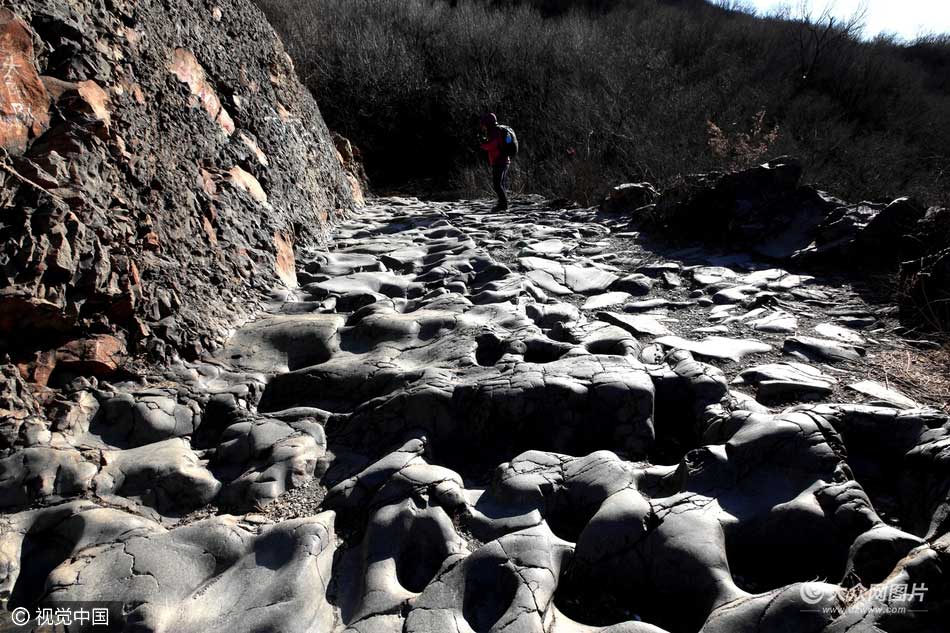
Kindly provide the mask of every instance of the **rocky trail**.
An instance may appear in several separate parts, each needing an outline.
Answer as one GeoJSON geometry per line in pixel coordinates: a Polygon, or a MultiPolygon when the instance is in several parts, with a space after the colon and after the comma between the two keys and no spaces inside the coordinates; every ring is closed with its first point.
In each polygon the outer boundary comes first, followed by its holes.
{"type": "MultiPolygon", "coordinates": [[[[590,209],[555,209],[539,198],[524,198],[507,213],[492,214],[486,201],[436,203],[383,197],[337,224],[329,250],[314,247],[297,250],[296,289],[274,290],[264,312],[235,331],[215,353],[126,381],[77,377],[57,396],[51,425],[23,418],[6,441],[16,448],[0,461],[0,591],[12,608],[108,599],[121,631],[554,632],[943,631],[950,613],[950,429],[946,393],[899,370],[915,361],[926,376],[931,358],[896,333],[895,309],[851,281],[782,270],[744,255],[660,246],[629,229],[629,218],[590,209]]],[[[6,372],[7,410],[40,410],[17,372],[6,372]]]]}

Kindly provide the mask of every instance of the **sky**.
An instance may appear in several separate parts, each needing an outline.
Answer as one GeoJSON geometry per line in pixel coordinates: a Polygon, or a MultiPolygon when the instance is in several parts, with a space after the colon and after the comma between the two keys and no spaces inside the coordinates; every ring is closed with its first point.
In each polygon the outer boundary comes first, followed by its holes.
{"type": "MultiPolygon", "coordinates": [[[[881,32],[893,33],[906,40],[911,40],[919,34],[931,33],[950,33],[950,0],[807,0],[815,17],[827,6],[832,4],[834,14],[846,18],[851,16],[860,5],[867,5],[864,36],[870,38],[881,32]]],[[[802,0],[746,0],[761,13],[767,13],[782,5],[798,7],[802,0]]]]}

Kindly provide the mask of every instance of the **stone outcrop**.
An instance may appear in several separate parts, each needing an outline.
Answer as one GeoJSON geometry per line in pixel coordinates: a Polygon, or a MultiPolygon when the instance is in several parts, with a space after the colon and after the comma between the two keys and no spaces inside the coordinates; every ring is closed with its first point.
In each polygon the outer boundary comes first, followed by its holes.
{"type": "Polygon", "coordinates": [[[638,225],[678,240],[689,240],[755,253],[763,257],[808,265],[834,263],[862,264],[877,269],[894,269],[918,250],[925,210],[910,199],[900,198],[888,204],[869,202],[850,204],[801,182],[802,166],[795,158],[783,157],[753,168],[736,172],[692,175],[660,195],[655,204],[629,210],[638,225]]]}
{"type": "Polygon", "coordinates": [[[26,0],[0,3],[0,42],[4,75],[0,87],[0,178],[3,221],[0,236],[0,353],[8,354],[29,380],[44,385],[52,376],[111,375],[129,358],[147,353],[154,361],[182,356],[192,358],[220,344],[229,328],[254,314],[273,284],[295,285],[295,251],[321,242],[329,226],[362,198],[357,180],[347,171],[312,97],[298,81],[292,62],[261,13],[249,0],[113,1],[26,0]]]}
{"type": "Polygon", "coordinates": [[[658,194],[647,183],[620,185],[612,190],[601,205],[602,211],[623,212],[632,217],[633,226],[679,241],[688,241],[745,252],[800,267],[837,267],[843,271],[860,274],[869,271],[900,274],[900,307],[904,323],[925,330],[946,332],[950,327],[950,258],[946,246],[950,237],[950,212],[937,206],[927,210],[909,198],[899,198],[888,203],[866,202],[851,204],[801,182],[802,166],[798,160],[784,156],[754,168],[736,172],[689,175],[684,182],[658,194]]]}
{"type": "Polygon", "coordinates": [[[950,209],[933,207],[926,214],[919,222],[912,236],[910,256],[901,266],[900,275],[901,288],[900,305],[902,320],[925,330],[950,332],[950,245],[950,209]]]}
{"type": "Polygon", "coordinates": [[[649,183],[625,183],[612,188],[600,203],[600,209],[608,213],[625,212],[631,212],[655,202],[659,195],[656,189],[649,183]]]}
{"type": "Polygon", "coordinates": [[[802,167],[795,159],[782,158],[752,169],[739,172],[690,175],[679,185],[663,192],[654,206],[641,209],[634,219],[641,226],[679,239],[700,241],[718,245],[740,245],[762,255],[779,259],[794,256],[814,242],[817,227],[835,206],[845,204],[800,183],[802,167]]]}

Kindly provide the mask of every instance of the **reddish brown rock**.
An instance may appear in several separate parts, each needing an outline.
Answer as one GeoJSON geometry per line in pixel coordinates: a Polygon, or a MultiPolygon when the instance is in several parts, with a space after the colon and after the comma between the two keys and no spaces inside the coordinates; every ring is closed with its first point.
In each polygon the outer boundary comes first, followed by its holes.
{"type": "Polygon", "coordinates": [[[87,113],[96,121],[108,127],[111,122],[110,100],[108,94],[94,81],[82,81],[78,83],[78,93],[86,107],[87,113]]]}
{"type": "Polygon", "coordinates": [[[229,181],[238,188],[248,193],[253,199],[262,204],[267,203],[268,198],[266,193],[258,180],[248,172],[237,166],[229,170],[229,181]]]}
{"type": "Polygon", "coordinates": [[[0,147],[12,153],[21,154],[26,150],[29,140],[43,133],[49,126],[49,95],[35,67],[32,34],[27,24],[7,9],[0,9],[0,147]]]}
{"type": "Polygon", "coordinates": [[[111,374],[120,367],[127,357],[126,345],[121,339],[110,335],[97,335],[89,338],[72,341],[59,348],[56,353],[57,366],[69,369],[73,371],[101,376],[111,374]]]}
{"type": "Polygon", "coordinates": [[[136,303],[135,295],[131,292],[125,292],[118,297],[106,312],[109,317],[120,322],[128,322],[133,316],[136,303]]]}
{"type": "Polygon", "coordinates": [[[137,266],[134,261],[129,261],[129,276],[132,286],[139,286],[141,283],[141,279],[139,271],[137,266]]]}
{"type": "Polygon", "coordinates": [[[84,125],[99,126],[107,129],[111,123],[111,107],[109,95],[99,84],[91,80],[80,81],[75,83],[48,76],[42,76],[41,81],[49,96],[56,102],[59,109],[71,116],[82,115],[84,125]]]}
{"type": "Polygon", "coordinates": [[[57,362],[55,353],[51,351],[46,351],[38,354],[37,359],[33,366],[33,382],[43,386],[47,385],[57,362]]]}
{"type": "Polygon", "coordinates": [[[353,193],[353,198],[355,206],[361,207],[365,205],[365,199],[361,183],[356,176],[347,171],[346,176],[350,184],[351,189],[353,193]]]}
{"type": "Polygon", "coordinates": [[[345,170],[346,177],[350,184],[356,206],[363,206],[365,202],[364,192],[368,190],[368,178],[364,168],[359,150],[347,139],[338,133],[330,133],[336,150],[336,157],[345,170]]]}
{"type": "Polygon", "coordinates": [[[32,297],[24,296],[15,288],[7,288],[0,291],[0,332],[5,334],[15,331],[21,331],[30,329],[62,331],[71,326],[73,321],[70,316],[63,313],[61,305],[55,301],[40,296],[32,297]]]}
{"type": "Polygon", "coordinates": [[[73,82],[62,80],[58,78],[42,75],[40,79],[49,96],[52,100],[57,101],[67,93],[78,89],[78,85],[73,82]]]}
{"type": "Polygon", "coordinates": [[[200,176],[199,183],[203,191],[210,196],[213,197],[217,195],[217,185],[212,174],[202,167],[199,171],[200,176]]]}
{"type": "Polygon", "coordinates": [[[23,379],[41,386],[46,386],[53,371],[56,365],[56,353],[53,351],[42,351],[36,353],[31,361],[18,363],[17,367],[23,379]]]}
{"type": "Polygon", "coordinates": [[[259,147],[255,140],[242,132],[239,135],[241,140],[252,153],[260,164],[265,167],[269,165],[269,161],[267,157],[259,147]]]}
{"type": "Polygon", "coordinates": [[[217,236],[213,226],[210,220],[206,215],[202,219],[202,225],[203,229],[208,237],[209,241],[212,245],[217,246],[218,244],[217,236]]]}
{"type": "Polygon", "coordinates": [[[275,267],[277,275],[287,286],[292,288],[297,286],[296,265],[292,239],[280,232],[274,232],[274,242],[276,250],[276,258],[275,267]]]}
{"type": "Polygon", "coordinates": [[[224,108],[213,88],[209,83],[204,69],[197,60],[191,51],[181,48],[176,48],[173,53],[169,69],[178,79],[189,86],[192,94],[213,120],[230,136],[235,130],[235,125],[229,114],[224,108]]]}

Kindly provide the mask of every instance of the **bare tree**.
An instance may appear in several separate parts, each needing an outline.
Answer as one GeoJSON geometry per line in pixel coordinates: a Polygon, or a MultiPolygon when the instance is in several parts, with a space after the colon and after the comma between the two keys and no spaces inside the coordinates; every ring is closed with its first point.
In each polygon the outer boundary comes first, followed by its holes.
{"type": "Polygon", "coordinates": [[[800,0],[796,21],[801,25],[798,31],[801,80],[806,83],[814,72],[826,58],[844,42],[850,39],[858,39],[864,28],[868,12],[868,0],[863,0],[849,18],[843,19],[835,15],[835,5],[833,1],[826,3],[822,11],[815,16],[809,0],[800,0]]]}

